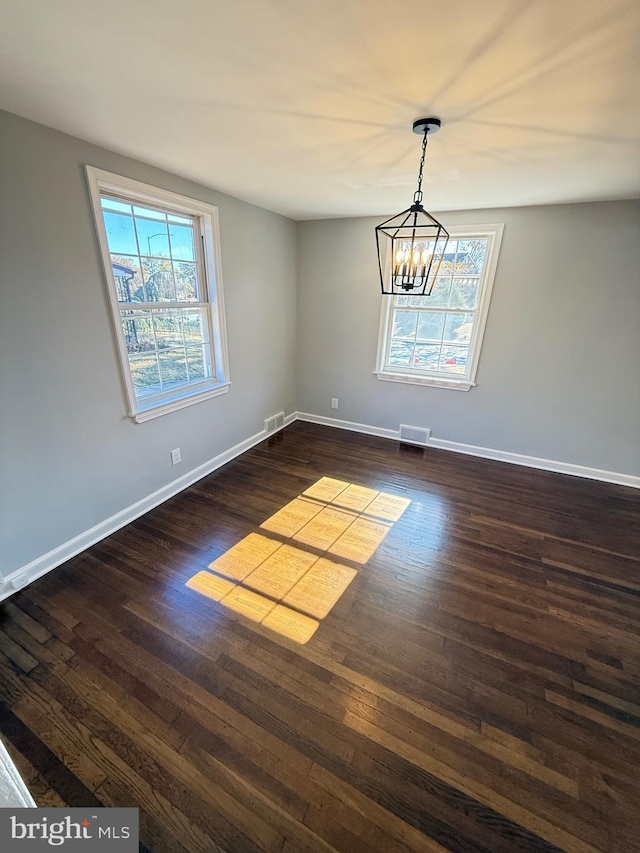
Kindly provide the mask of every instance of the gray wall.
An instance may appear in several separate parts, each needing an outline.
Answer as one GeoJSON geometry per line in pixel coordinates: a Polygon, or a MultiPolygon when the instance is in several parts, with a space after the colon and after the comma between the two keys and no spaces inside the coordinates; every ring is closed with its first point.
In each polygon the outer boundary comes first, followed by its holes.
{"type": "Polygon", "coordinates": [[[288,219],[9,114],[0,111],[0,434],[2,443],[0,477],[0,572],[8,573],[102,521],[263,428],[263,419],[279,410],[295,410],[296,228],[288,219]],[[227,394],[138,425],[126,416],[126,406],[84,174],[85,163],[217,205],[219,209],[231,379],[233,384],[227,394]],[[183,464],[170,466],[170,449],[180,446],[183,464]]]}
{"type": "Polygon", "coordinates": [[[634,201],[447,213],[440,216],[445,224],[505,223],[505,231],[475,388],[464,392],[378,381],[374,375],[381,300],[375,256],[374,227],[380,219],[321,220],[298,223],[298,411],[393,429],[404,423],[431,428],[438,438],[629,474],[640,474],[640,205],[634,201]],[[339,411],[330,409],[331,396],[340,398],[339,411]]]}

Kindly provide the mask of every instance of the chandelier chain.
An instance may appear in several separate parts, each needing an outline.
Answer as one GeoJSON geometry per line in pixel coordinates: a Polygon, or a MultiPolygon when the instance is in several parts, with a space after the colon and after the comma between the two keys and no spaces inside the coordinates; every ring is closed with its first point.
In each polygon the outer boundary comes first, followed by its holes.
{"type": "Polygon", "coordinates": [[[425,160],[427,143],[428,129],[426,127],[424,134],[422,146],[422,152],[419,167],[418,185],[415,193],[414,194],[414,203],[421,204],[423,199],[422,185],[423,175],[423,171],[425,160]]]}

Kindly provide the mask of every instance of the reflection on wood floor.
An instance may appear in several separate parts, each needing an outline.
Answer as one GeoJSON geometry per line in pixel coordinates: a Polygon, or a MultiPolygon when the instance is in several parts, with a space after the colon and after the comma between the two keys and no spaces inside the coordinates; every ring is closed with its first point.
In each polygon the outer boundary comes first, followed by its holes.
{"type": "MultiPolygon", "coordinates": [[[[138,805],[144,850],[246,853],[402,853],[499,853],[561,850],[570,853],[623,853],[640,850],[640,645],[640,493],[630,489],[429,449],[402,447],[390,441],[298,422],[36,582],[0,606],[0,732],[39,805],[138,805]],[[296,506],[282,540],[264,522],[298,499],[330,502],[335,497],[299,496],[324,477],[410,500],[366,564],[354,564],[354,577],[304,646],[221,606],[215,598],[231,581],[208,568],[251,534],[298,549],[302,542],[291,538],[313,519],[296,506]],[[209,579],[210,596],[186,584],[202,575],[209,579]]],[[[350,492],[336,511],[357,512],[364,493],[350,492]]],[[[327,560],[335,557],[308,543],[301,548],[327,560]]],[[[252,593],[261,596],[259,576],[252,593]]]]}

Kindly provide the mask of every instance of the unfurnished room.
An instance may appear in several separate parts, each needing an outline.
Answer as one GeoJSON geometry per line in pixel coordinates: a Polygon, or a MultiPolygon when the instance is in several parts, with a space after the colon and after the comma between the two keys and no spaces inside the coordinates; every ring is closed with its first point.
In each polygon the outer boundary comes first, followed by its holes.
{"type": "Polygon", "coordinates": [[[0,5],[0,851],[162,853],[640,853],[640,5],[634,0],[183,0],[5,0],[0,5]]]}

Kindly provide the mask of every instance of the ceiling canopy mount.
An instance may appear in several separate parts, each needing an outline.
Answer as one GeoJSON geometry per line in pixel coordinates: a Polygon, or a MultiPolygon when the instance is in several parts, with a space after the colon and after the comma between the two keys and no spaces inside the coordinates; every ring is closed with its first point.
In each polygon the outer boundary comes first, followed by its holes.
{"type": "Polygon", "coordinates": [[[412,126],[413,132],[421,136],[433,134],[440,130],[441,126],[441,120],[438,118],[428,117],[430,118],[420,118],[414,121],[412,126]]]}

